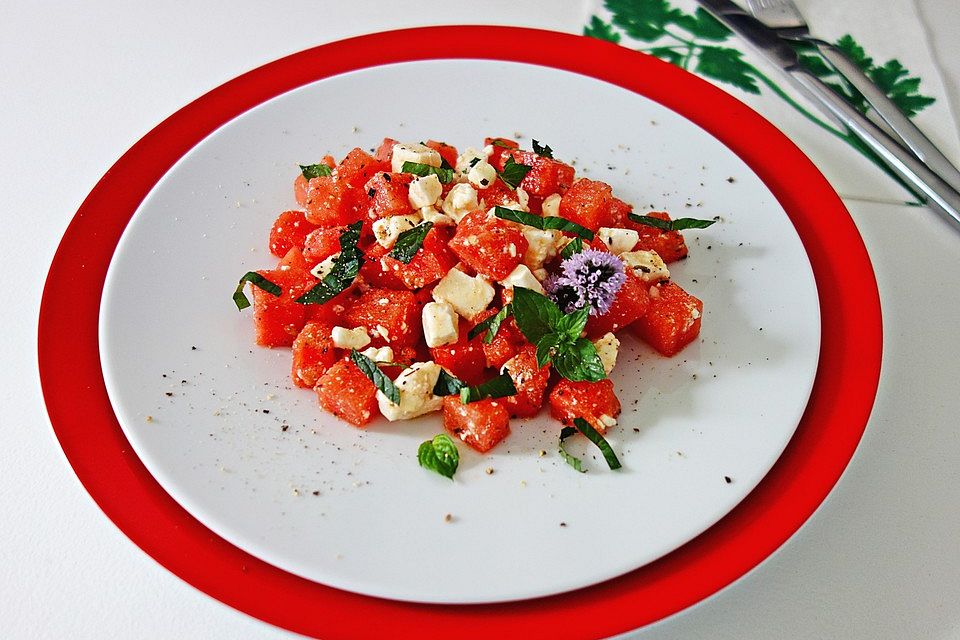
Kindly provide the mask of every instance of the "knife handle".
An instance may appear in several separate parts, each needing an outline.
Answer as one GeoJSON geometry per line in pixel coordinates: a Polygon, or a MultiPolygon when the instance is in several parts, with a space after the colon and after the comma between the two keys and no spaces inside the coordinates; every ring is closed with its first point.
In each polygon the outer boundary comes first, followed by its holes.
{"type": "Polygon", "coordinates": [[[828,86],[803,67],[795,67],[788,72],[791,79],[804,89],[815,96],[819,105],[828,112],[839,119],[874,151],[902,178],[916,187],[928,200],[927,204],[947,219],[960,227],[960,193],[874,123],[839,96],[828,86]]]}
{"type": "Polygon", "coordinates": [[[867,75],[837,47],[824,41],[810,39],[824,58],[864,96],[876,112],[916,155],[924,163],[935,173],[956,190],[960,190],[960,172],[936,147],[925,135],[867,75]]]}

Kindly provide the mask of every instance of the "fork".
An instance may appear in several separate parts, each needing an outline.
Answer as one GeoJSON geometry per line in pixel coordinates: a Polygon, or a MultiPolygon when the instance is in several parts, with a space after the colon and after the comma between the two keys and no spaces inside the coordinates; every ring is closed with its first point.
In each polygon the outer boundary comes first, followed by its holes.
{"type": "Polygon", "coordinates": [[[834,68],[861,93],[876,113],[903,142],[915,156],[955,189],[960,190],[960,172],[897,106],[842,50],[828,42],[812,36],[806,21],[793,0],[746,0],[750,13],[768,27],[777,31],[783,38],[812,45],[834,68]]]}

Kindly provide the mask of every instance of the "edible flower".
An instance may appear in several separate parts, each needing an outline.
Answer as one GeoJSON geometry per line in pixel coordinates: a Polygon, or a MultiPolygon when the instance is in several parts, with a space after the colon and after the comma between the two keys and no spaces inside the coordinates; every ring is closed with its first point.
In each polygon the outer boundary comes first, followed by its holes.
{"type": "Polygon", "coordinates": [[[589,306],[589,314],[595,316],[605,314],[610,308],[616,296],[626,279],[623,262],[616,256],[610,253],[588,248],[562,261],[559,273],[549,277],[544,283],[545,288],[559,308],[567,314],[589,306]]]}

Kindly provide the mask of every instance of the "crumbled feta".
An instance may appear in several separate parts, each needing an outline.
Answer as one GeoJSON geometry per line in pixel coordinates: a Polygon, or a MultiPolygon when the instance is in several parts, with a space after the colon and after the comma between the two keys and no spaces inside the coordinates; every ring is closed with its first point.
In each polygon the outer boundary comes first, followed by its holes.
{"type": "Polygon", "coordinates": [[[370,343],[370,338],[365,327],[357,327],[353,329],[349,329],[339,326],[334,326],[331,331],[331,337],[333,342],[336,347],[346,349],[361,349],[370,343]]]}
{"type": "Polygon", "coordinates": [[[654,251],[639,250],[621,254],[620,257],[628,267],[633,269],[635,273],[645,281],[650,282],[669,279],[670,273],[661,257],[654,251]]]}
{"type": "Polygon", "coordinates": [[[597,237],[608,247],[611,253],[618,255],[631,251],[636,245],[639,239],[639,233],[635,230],[619,228],[600,227],[597,233],[597,237]]]}
{"type": "Polygon", "coordinates": [[[381,391],[377,390],[377,401],[381,414],[390,421],[409,419],[431,412],[440,410],[444,398],[433,395],[433,390],[442,367],[431,361],[415,363],[398,375],[394,383],[399,393],[400,403],[396,405],[386,397],[381,391]]]}
{"type": "Polygon", "coordinates": [[[485,160],[481,160],[469,169],[467,176],[469,182],[478,188],[485,188],[490,186],[495,180],[497,176],[495,168],[485,160]]]}
{"type": "Polygon", "coordinates": [[[520,264],[499,283],[506,289],[513,289],[514,286],[519,286],[536,291],[538,293],[545,294],[545,291],[539,281],[526,265],[520,264]]]}
{"type": "Polygon", "coordinates": [[[459,317],[453,306],[448,303],[430,302],[424,305],[422,313],[423,334],[427,346],[432,348],[457,342],[458,338],[458,327],[459,317]]]}
{"type": "Polygon", "coordinates": [[[555,217],[559,216],[559,206],[561,198],[560,194],[554,193],[545,198],[542,203],[542,213],[544,217],[549,216],[555,217]]]}
{"type": "Polygon", "coordinates": [[[403,163],[408,161],[410,162],[424,164],[436,167],[440,167],[442,162],[441,156],[437,151],[419,143],[398,143],[393,146],[392,151],[391,168],[393,172],[401,172],[403,163]]]}
{"type": "Polygon", "coordinates": [[[338,252],[328,257],[316,265],[310,272],[313,276],[319,279],[323,279],[333,268],[335,260],[340,256],[340,252],[338,252]]]}
{"type": "Polygon", "coordinates": [[[361,352],[362,354],[375,362],[394,362],[394,353],[391,347],[387,346],[378,348],[374,347],[370,347],[361,352]]]}
{"type": "Polygon", "coordinates": [[[419,210],[419,214],[424,222],[430,222],[437,226],[453,226],[457,223],[450,217],[431,206],[429,207],[424,207],[419,210]]]}
{"type": "Polygon", "coordinates": [[[385,248],[391,248],[395,243],[397,238],[402,232],[413,228],[419,224],[421,220],[420,213],[413,214],[390,216],[376,220],[372,226],[373,232],[377,242],[385,248]]]}
{"type": "Polygon", "coordinates": [[[539,268],[532,271],[534,275],[541,283],[546,280],[549,276],[549,274],[545,268],[539,268]]]}
{"type": "Polygon", "coordinates": [[[439,282],[433,290],[432,294],[435,301],[449,303],[459,315],[471,319],[487,308],[494,297],[495,293],[494,287],[482,276],[471,277],[458,269],[451,269],[439,282]]]}
{"type": "Polygon", "coordinates": [[[443,202],[442,207],[443,212],[458,223],[464,216],[478,208],[477,191],[470,184],[464,183],[460,183],[455,185],[448,193],[443,202]]]}
{"type": "Polygon", "coordinates": [[[603,336],[593,342],[599,357],[604,367],[605,373],[609,375],[616,363],[620,341],[613,333],[608,332],[603,336]]]}
{"type": "Polygon", "coordinates": [[[467,147],[462,154],[458,156],[455,168],[458,173],[467,174],[471,168],[471,164],[475,159],[478,161],[485,161],[493,152],[492,146],[488,146],[482,150],[478,150],[472,147],[467,147]]]}
{"type": "Polygon", "coordinates": [[[520,230],[527,241],[528,246],[523,258],[523,263],[532,270],[542,269],[544,263],[556,256],[559,250],[557,245],[565,238],[559,230],[543,230],[524,225],[520,230]]]}
{"type": "Polygon", "coordinates": [[[443,188],[437,175],[432,174],[415,178],[410,184],[408,197],[411,208],[418,209],[425,207],[432,207],[440,197],[443,188]]]}
{"type": "Polygon", "coordinates": [[[617,425],[617,420],[613,417],[606,414],[599,415],[599,420],[606,428],[610,428],[617,425]]]}

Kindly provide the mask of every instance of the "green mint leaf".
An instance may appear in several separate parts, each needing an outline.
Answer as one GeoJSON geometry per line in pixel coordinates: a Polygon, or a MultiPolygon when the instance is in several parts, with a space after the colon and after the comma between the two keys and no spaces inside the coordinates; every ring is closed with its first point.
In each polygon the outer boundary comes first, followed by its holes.
{"type": "Polygon", "coordinates": [[[561,376],[572,381],[586,381],[595,382],[606,378],[605,370],[593,343],[588,338],[579,338],[572,342],[562,342],[557,348],[552,358],[553,366],[561,376]]]}
{"type": "Polygon", "coordinates": [[[320,282],[304,294],[295,300],[297,304],[321,304],[327,302],[350,286],[358,275],[363,259],[363,252],[357,247],[362,223],[359,221],[348,226],[346,230],[341,233],[339,240],[341,250],[330,271],[320,282]]]}
{"type": "Polygon", "coordinates": [[[570,436],[578,433],[578,430],[572,427],[563,427],[560,433],[558,447],[558,451],[562,459],[569,465],[577,471],[584,474],[586,470],[582,466],[582,461],[578,458],[567,452],[564,448],[564,440],[570,436]]]}
{"type": "Polygon", "coordinates": [[[420,224],[399,234],[394,246],[389,255],[394,258],[405,264],[409,264],[421,247],[427,234],[433,226],[433,222],[428,221],[420,224]]]}
{"type": "Polygon", "coordinates": [[[365,376],[369,378],[374,384],[393,404],[400,405],[400,396],[399,391],[391,379],[381,372],[376,363],[366,356],[352,348],[350,355],[351,359],[365,376]]]}
{"type": "Polygon", "coordinates": [[[583,35],[586,36],[609,41],[615,43],[620,43],[620,34],[616,32],[610,24],[605,22],[597,16],[593,15],[588,25],[583,28],[583,35]]]}
{"type": "Polygon", "coordinates": [[[585,307],[562,317],[557,324],[557,332],[565,336],[572,341],[579,338],[587,323],[589,312],[589,308],[585,307]]]}
{"type": "Polygon", "coordinates": [[[502,323],[512,312],[511,304],[507,304],[496,314],[479,323],[468,332],[468,340],[471,340],[482,333],[487,332],[482,341],[486,344],[490,344],[496,336],[502,323]]]}
{"type": "Polygon", "coordinates": [[[515,162],[512,156],[508,156],[503,169],[499,174],[504,183],[513,189],[517,188],[527,174],[532,168],[531,166],[515,162]]]}
{"type": "Polygon", "coordinates": [[[579,237],[590,240],[595,236],[593,231],[574,222],[558,216],[546,216],[542,217],[531,213],[495,206],[495,213],[496,217],[544,230],[553,229],[574,233],[579,237]]]}
{"type": "Polygon", "coordinates": [[[279,297],[282,293],[282,288],[256,272],[251,271],[242,276],[232,297],[239,311],[241,311],[246,308],[251,304],[244,293],[244,286],[248,282],[258,287],[274,296],[279,297]]]}
{"type": "Polygon", "coordinates": [[[307,180],[318,177],[325,176],[332,176],[332,170],[327,164],[319,163],[321,164],[305,165],[297,165],[300,167],[302,174],[307,180]]]}
{"type": "Polygon", "coordinates": [[[709,220],[689,218],[681,218],[673,220],[665,220],[655,217],[629,213],[628,218],[632,221],[659,229],[665,231],[679,231],[689,229],[701,229],[706,228],[714,224],[717,220],[709,220]]]}
{"type": "Polygon", "coordinates": [[[511,305],[516,324],[527,340],[533,344],[537,344],[543,336],[555,332],[555,328],[563,314],[553,301],[541,294],[523,287],[515,286],[513,300],[511,305]]]}
{"type": "Polygon", "coordinates": [[[433,390],[433,395],[440,397],[457,394],[468,385],[447,372],[446,370],[441,368],[440,374],[433,390]]]}
{"type": "Polygon", "coordinates": [[[581,252],[584,248],[582,239],[579,237],[575,237],[572,241],[566,244],[563,248],[560,253],[562,259],[566,259],[569,258],[575,254],[581,252]]]}
{"type": "Polygon", "coordinates": [[[459,463],[459,453],[452,439],[445,434],[439,434],[432,439],[422,443],[418,449],[418,463],[422,467],[437,473],[452,480],[459,463]]]}
{"type": "Polygon", "coordinates": [[[538,367],[542,367],[550,363],[552,359],[553,353],[562,340],[562,335],[555,333],[550,333],[543,336],[536,344],[536,356],[538,367]]]}
{"type": "Polygon", "coordinates": [[[756,69],[743,59],[743,53],[736,49],[726,47],[704,46],[700,48],[695,69],[698,73],[710,78],[731,84],[749,93],[760,94],[760,90],[755,79],[756,69]]]}
{"type": "Polygon", "coordinates": [[[552,149],[547,145],[541,145],[536,139],[532,139],[533,151],[539,156],[552,159],[554,157],[552,149]]]}
{"type": "Polygon", "coordinates": [[[446,184],[452,182],[454,178],[454,171],[452,168],[434,167],[430,165],[405,161],[400,170],[405,173],[410,173],[422,177],[430,175],[436,175],[441,183],[446,184]]]}
{"type": "Polygon", "coordinates": [[[476,386],[464,387],[459,391],[462,404],[467,404],[481,400],[485,398],[496,398],[516,395],[517,391],[512,378],[509,374],[505,373],[476,386]]]}
{"type": "Polygon", "coordinates": [[[613,470],[621,468],[621,464],[612,448],[599,432],[598,432],[585,420],[579,417],[574,419],[574,426],[599,448],[605,459],[610,469],[613,470]]]}
{"type": "Polygon", "coordinates": [[[503,148],[510,149],[514,149],[515,147],[509,144],[505,141],[500,139],[496,139],[492,141],[491,145],[503,148]]]}
{"type": "Polygon", "coordinates": [[[446,158],[441,157],[441,164],[440,168],[444,170],[447,170],[452,172],[455,171],[454,167],[450,165],[446,158]]]}

